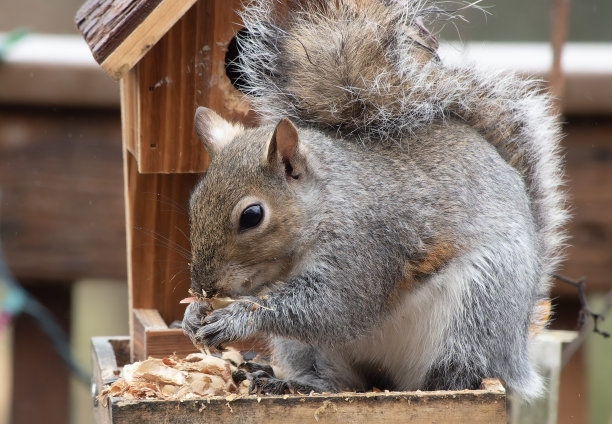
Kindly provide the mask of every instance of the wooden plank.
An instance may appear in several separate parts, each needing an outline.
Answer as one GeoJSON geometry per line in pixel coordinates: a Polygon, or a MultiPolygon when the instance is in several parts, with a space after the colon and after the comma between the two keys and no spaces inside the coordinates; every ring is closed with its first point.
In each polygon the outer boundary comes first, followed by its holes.
{"type": "MultiPolygon", "coordinates": [[[[598,116],[607,116],[612,115],[612,74],[608,71],[600,72],[602,71],[593,70],[580,72],[566,73],[564,79],[564,96],[562,100],[563,111],[565,115],[598,116]]],[[[605,54],[612,55],[612,47],[610,44],[605,54]]]]}
{"type": "Polygon", "coordinates": [[[89,0],[82,5],[75,16],[75,23],[89,46],[96,61],[101,63],[122,43],[129,37],[136,27],[144,21],[154,8],[158,6],[161,0],[147,0],[143,1],[133,0],[119,0],[113,1],[89,0]]]}
{"type": "Polygon", "coordinates": [[[21,105],[47,105],[55,107],[65,106],[72,107],[117,107],[119,96],[117,84],[98,69],[69,66],[60,66],[50,67],[46,64],[3,64],[0,68],[0,79],[3,83],[0,92],[0,102],[21,105]]]}
{"type": "Polygon", "coordinates": [[[114,381],[119,377],[122,366],[129,362],[129,357],[126,357],[126,352],[125,348],[129,349],[129,337],[115,337],[111,339],[104,337],[95,337],[91,339],[92,351],[92,380],[100,387],[114,381]]]}
{"type": "Polygon", "coordinates": [[[240,27],[234,7],[238,8],[241,0],[222,0],[202,1],[196,3],[137,65],[138,102],[136,116],[141,118],[137,126],[139,133],[137,139],[139,146],[130,150],[136,153],[140,173],[184,173],[205,171],[208,165],[208,157],[194,131],[193,115],[198,105],[212,108],[225,118],[234,121],[252,122],[254,117],[249,111],[249,106],[243,95],[234,88],[225,73],[225,53],[229,42],[240,27]]]}
{"type": "MultiPolygon", "coordinates": [[[[575,278],[586,275],[588,291],[607,291],[612,289],[612,210],[612,118],[600,118],[596,119],[570,119],[565,129],[567,135],[563,141],[565,151],[569,199],[572,215],[568,230],[571,237],[567,251],[567,258],[560,271],[561,274],[575,278]]],[[[554,296],[560,295],[575,298],[577,294],[575,289],[567,284],[557,283],[553,291],[554,296]]]]}
{"type": "MultiPolygon", "coordinates": [[[[146,332],[146,353],[143,358],[152,357],[163,358],[173,354],[182,357],[195,352],[201,351],[194,346],[190,339],[183,333],[182,329],[164,329],[150,330],[146,332]]],[[[252,352],[268,354],[270,353],[269,347],[264,340],[255,338],[227,344],[223,347],[230,347],[242,352],[252,352]]]]}
{"type": "Polygon", "coordinates": [[[567,38],[569,18],[569,0],[553,0],[551,16],[551,44],[553,52],[553,56],[552,67],[549,73],[549,82],[551,90],[555,103],[555,108],[558,113],[561,109],[560,99],[563,99],[564,89],[564,75],[561,63],[563,48],[567,38]]]}
{"type": "Polygon", "coordinates": [[[107,73],[115,79],[119,79],[137,63],[146,53],[183,15],[193,4],[197,0],[149,0],[145,1],[127,0],[114,1],[102,0],[90,0],[83,5],[76,14],[75,22],[91,49],[95,59],[100,63],[107,73]]]}
{"type": "MultiPolygon", "coordinates": [[[[132,361],[141,361],[150,357],[162,358],[172,355],[183,357],[191,353],[200,351],[183,332],[182,329],[172,329],[168,327],[156,309],[134,309],[133,325],[133,348],[132,361]]],[[[231,347],[239,351],[244,352],[251,351],[261,353],[269,353],[269,349],[267,343],[263,340],[253,338],[251,339],[229,344],[225,347],[231,347]]]]}
{"type": "Polygon", "coordinates": [[[141,23],[130,32],[129,36],[108,55],[101,64],[102,68],[114,79],[119,79],[137,63],[170,29],[187,11],[194,4],[196,0],[162,0],[146,17],[141,23]]]}
{"type": "Polygon", "coordinates": [[[138,80],[139,74],[137,65],[132,69],[120,80],[121,110],[122,136],[123,142],[129,152],[132,153],[135,157],[139,157],[141,117],[140,116],[140,94],[138,80]]]}
{"type": "Polygon", "coordinates": [[[135,320],[137,320],[142,328],[142,335],[148,331],[157,330],[163,330],[168,329],[168,327],[162,318],[157,309],[134,309],[133,311],[135,320]]]}
{"type": "Polygon", "coordinates": [[[161,358],[166,357],[172,354],[182,357],[195,352],[201,352],[192,343],[190,339],[183,333],[182,329],[166,329],[162,330],[147,331],[146,335],[147,357],[154,357],[161,358]]]}
{"type": "Polygon", "coordinates": [[[93,397],[93,413],[96,423],[101,424],[111,424],[110,410],[99,403],[96,397],[99,393],[102,387],[113,382],[120,376],[121,368],[125,363],[129,362],[129,337],[116,338],[110,339],[106,337],[95,337],[91,339],[92,350],[92,381],[95,386],[93,397]]]}
{"type": "Polygon", "coordinates": [[[392,424],[397,423],[464,423],[485,424],[506,423],[505,391],[500,384],[485,390],[457,391],[365,393],[354,393],[272,396],[250,396],[233,400],[218,397],[204,400],[174,401],[139,401],[111,398],[110,403],[113,424],[134,423],[165,423],[170,421],[183,424],[208,422],[223,423],[246,422],[336,423],[359,422],[392,424]]]}
{"type": "Polygon", "coordinates": [[[140,361],[148,358],[149,354],[148,332],[154,330],[164,330],[169,329],[163,320],[157,309],[146,309],[134,308],[133,313],[132,342],[132,354],[131,356],[133,361],[140,361]]]}
{"type": "Polygon", "coordinates": [[[184,356],[199,351],[181,329],[169,329],[159,313],[158,309],[133,309],[133,348],[132,361],[141,361],[151,357],[163,358],[175,354],[179,356],[184,356]]]}
{"type": "Polygon", "coordinates": [[[131,302],[131,317],[135,308],[158,309],[164,322],[170,322],[182,318],[185,307],[178,302],[187,295],[190,284],[189,262],[190,258],[188,233],[189,229],[187,207],[190,193],[199,176],[195,174],[139,174],[134,157],[125,150],[125,167],[126,223],[128,258],[128,280],[131,302]]]}
{"type": "Polygon", "coordinates": [[[58,280],[71,281],[82,278],[126,278],[124,207],[122,192],[121,142],[118,110],[34,109],[9,106],[0,108],[0,186],[2,190],[2,212],[0,230],[7,263],[17,278],[54,282],[58,280]]]}

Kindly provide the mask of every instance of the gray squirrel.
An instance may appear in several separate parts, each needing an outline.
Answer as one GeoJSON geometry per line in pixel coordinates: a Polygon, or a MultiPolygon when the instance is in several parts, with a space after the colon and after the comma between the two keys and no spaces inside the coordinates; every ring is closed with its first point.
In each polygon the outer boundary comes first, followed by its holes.
{"type": "Polygon", "coordinates": [[[508,74],[479,71],[472,66],[448,66],[437,56],[437,42],[423,24],[447,17],[434,0],[322,0],[311,2],[289,1],[284,10],[276,0],[250,1],[241,16],[250,35],[239,40],[242,54],[238,65],[245,82],[244,90],[263,123],[256,129],[230,123],[208,108],[197,108],[194,127],[212,159],[208,171],[193,192],[190,204],[192,290],[212,296],[237,296],[238,302],[212,312],[205,302],[189,304],[182,325],[197,346],[217,346],[255,336],[268,338],[279,375],[257,372],[251,378],[256,391],[268,393],[384,389],[395,390],[474,389],[483,378],[496,377],[527,400],[539,395],[542,382],[528,359],[532,330],[546,326],[550,277],[559,263],[565,239],[563,225],[566,220],[558,142],[561,134],[548,97],[535,84],[508,74]]]}

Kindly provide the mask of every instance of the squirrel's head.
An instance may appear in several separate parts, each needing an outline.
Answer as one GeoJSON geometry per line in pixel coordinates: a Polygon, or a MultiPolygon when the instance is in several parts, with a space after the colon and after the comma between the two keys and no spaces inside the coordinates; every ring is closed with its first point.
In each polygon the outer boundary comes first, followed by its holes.
{"type": "Polygon", "coordinates": [[[210,109],[199,107],[195,116],[195,128],[211,159],[209,168],[192,195],[190,203],[190,230],[192,253],[192,290],[197,292],[206,291],[207,295],[235,295],[256,294],[269,285],[287,278],[294,266],[300,250],[300,228],[303,221],[299,193],[307,179],[308,171],[296,128],[290,120],[284,118],[275,126],[248,129],[228,122],[210,109]]]}

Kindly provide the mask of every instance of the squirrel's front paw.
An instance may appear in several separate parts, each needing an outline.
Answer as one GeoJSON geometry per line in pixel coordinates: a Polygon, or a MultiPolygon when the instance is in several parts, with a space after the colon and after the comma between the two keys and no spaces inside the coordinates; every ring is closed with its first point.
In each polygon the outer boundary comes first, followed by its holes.
{"type": "Polygon", "coordinates": [[[207,303],[192,302],[187,307],[182,322],[182,327],[185,334],[195,343],[196,343],[195,337],[198,330],[202,327],[207,316],[212,310],[207,303]]]}
{"type": "MultiPolygon", "coordinates": [[[[199,311],[191,311],[189,315],[189,319],[184,319],[183,324],[183,328],[195,344],[218,348],[223,344],[249,337],[255,332],[253,324],[251,304],[239,300],[224,308],[212,311],[206,316],[197,319],[199,311]]],[[[184,318],[188,318],[190,304],[184,318]]]]}

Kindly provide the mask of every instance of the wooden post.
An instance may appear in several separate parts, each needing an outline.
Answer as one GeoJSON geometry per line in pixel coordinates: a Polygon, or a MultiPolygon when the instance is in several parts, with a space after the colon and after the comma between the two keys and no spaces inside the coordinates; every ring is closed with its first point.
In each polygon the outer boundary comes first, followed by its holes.
{"type": "MultiPolygon", "coordinates": [[[[71,373],[56,353],[49,339],[30,316],[21,316],[15,321],[13,344],[12,404],[9,423],[17,424],[38,423],[61,424],[69,421],[68,405],[70,396],[69,383],[71,373]]],[[[53,285],[48,282],[36,283],[25,288],[49,309],[62,327],[64,331],[69,332],[71,296],[69,284],[59,282],[53,285]]]]}
{"type": "MultiPolygon", "coordinates": [[[[198,178],[199,174],[139,174],[136,160],[126,148],[124,152],[127,244],[128,258],[128,284],[130,296],[130,316],[132,320],[134,308],[157,309],[166,323],[182,318],[185,305],[179,305],[180,299],[186,297],[190,282],[189,263],[189,251],[187,206],[190,192],[198,178]]],[[[131,335],[134,336],[134,323],[131,321],[131,335]]]]}
{"type": "Polygon", "coordinates": [[[552,7],[551,20],[551,41],[553,52],[553,61],[549,78],[551,91],[556,101],[555,105],[558,113],[561,113],[565,81],[563,73],[561,60],[562,56],[563,47],[566,41],[568,32],[569,8],[569,0],[554,0],[552,7]]]}
{"type": "MultiPolygon", "coordinates": [[[[225,54],[228,44],[240,27],[236,11],[240,4],[239,0],[225,1],[221,0],[207,1],[199,0],[187,11],[121,80],[122,126],[124,153],[126,220],[128,258],[128,278],[131,301],[131,337],[135,339],[135,325],[133,313],[134,309],[156,309],[165,323],[182,318],[185,306],[178,303],[180,299],[186,297],[189,286],[189,231],[187,206],[190,194],[200,175],[208,167],[208,158],[193,128],[193,116],[197,106],[204,105],[214,109],[227,119],[246,121],[252,119],[247,101],[232,85],[225,73],[225,54]]],[[[137,349],[137,356],[145,353],[137,349]]],[[[168,353],[174,348],[168,345],[168,353]]]]}

